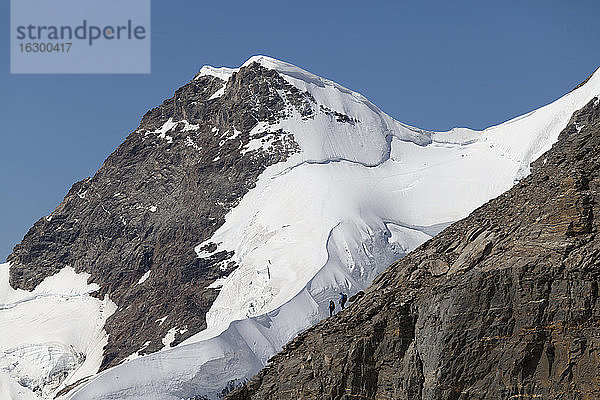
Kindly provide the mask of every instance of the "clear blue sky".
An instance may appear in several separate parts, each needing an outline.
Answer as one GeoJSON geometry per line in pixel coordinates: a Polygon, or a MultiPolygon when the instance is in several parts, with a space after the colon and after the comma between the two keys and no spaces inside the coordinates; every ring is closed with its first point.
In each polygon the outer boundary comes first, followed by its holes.
{"type": "Polygon", "coordinates": [[[503,121],[555,100],[588,76],[600,63],[600,1],[525,0],[499,1],[306,1],[302,2],[154,0],[152,8],[152,74],[145,75],[9,75],[9,1],[0,4],[0,14],[5,27],[0,38],[0,51],[3,56],[0,72],[0,260],[4,259],[36,220],[54,210],[74,182],[93,174],[107,157],[138,124],[144,112],[171,96],[174,90],[189,81],[203,64],[238,66],[253,54],[264,54],[288,61],[360,92],[396,119],[425,129],[444,130],[457,126],[483,128],[503,121]]]}

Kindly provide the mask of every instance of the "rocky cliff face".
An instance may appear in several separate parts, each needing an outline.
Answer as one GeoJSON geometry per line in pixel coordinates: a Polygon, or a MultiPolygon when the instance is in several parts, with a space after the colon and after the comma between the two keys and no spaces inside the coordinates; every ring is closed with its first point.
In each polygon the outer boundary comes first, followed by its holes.
{"type": "Polygon", "coordinates": [[[258,123],[269,124],[283,117],[292,109],[308,119],[312,114],[311,97],[285,82],[277,73],[254,63],[235,72],[227,82],[214,76],[199,76],[175,92],[174,96],[144,116],[140,125],[108,159],[94,176],[75,184],[55,211],[35,224],[9,257],[11,287],[32,290],[45,278],[68,266],[91,274],[90,281],[100,284],[99,298],[107,294],[119,308],[109,319],[105,328],[109,335],[109,342],[104,352],[103,369],[116,364],[139,349],[141,355],[174,345],[206,327],[205,315],[216,296],[216,290],[206,288],[218,278],[229,274],[235,265],[227,260],[232,256],[227,252],[219,252],[199,259],[193,248],[210,237],[223,224],[225,215],[255,183],[257,178],[267,166],[284,160],[298,149],[290,133],[265,129],[251,137],[250,132],[258,123]],[[269,139],[270,147],[248,148],[249,141],[269,139]],[[173,337],[168,344],[163,340],[169,331],[173,337]]]}
{"type": "Polygon", "coordinates": [[[246,385],[229,395],[229,399],[514,399],[526,398],[600,399],[600,304],[598,288],[600,277],[600,241],[597,236],[600,224],[600,101],[597,97],[575,114],[555,145],[532,165],[532,174],[506,193],[484,205],[386,270],[361,297],[345,310],[303,333],[272,358],[269,365],[246,385]]]}

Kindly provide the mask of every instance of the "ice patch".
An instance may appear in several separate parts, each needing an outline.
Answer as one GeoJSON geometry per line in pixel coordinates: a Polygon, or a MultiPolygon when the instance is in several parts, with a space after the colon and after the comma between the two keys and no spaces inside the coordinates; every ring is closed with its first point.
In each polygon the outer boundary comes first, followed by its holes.
{"type": "Polygon", "coordinates": [[[151,270],[148,270],[148,271],[144,273],[142,277],[140,278],[136,284],[137,285],[143,284],[149,277],[151,273],[151,270]]]}
{"type": "Polygon", "coordinates": [[[18,383],[7,373],[1,370],[0,371],[0,394],[4,396],[9,400],[39,400],[40,398],[32,391],[29,388],[22,386],[18,383]]]}
{"type": "Polygon", "coordinates": [[[141,353],[144,350],[150,345],[151,341],[146,341],[139,350],[134,353],[133,353],[126,358],[125,358],[123,362],[128,362],[143,356],[141,353]]]}
{"type": "Polygon", "coordinates": [[[185,145],[189,147],[191,147],[198,151],[202,151],[202,147],[197,145],[188,135],[185,140],[185,145]]]}
{"type": "Polygon", "coordinates": [[[169,118],[158,130],[150,131],[145,132],[143,138],[144,140],[148,138],[148,136],[152,134],[156,134],[158,138],[163,139],[167,141],[167,143],[173,143],[173,137],[166,134],[170,131],[176,126],[177,126],[178,122],[173,122],[173,118],[169,118]]]}
{"type": "Polygon", "coordinates": [[[186,328],[182,329],[178,329],[177,327],[174,327],[170,329],[162,340],[163,346],[163,350],[171,347],[173,342],[175,341],[175,337],[177,333],[182,334],[188,331],[187,330],[186,328]]]}
{"type": "Polygon", "coordinates": [[[224,85],[212,95],[210,96],[208,100],[212,100],[221,97],[225,92],[226,85],[224,85]]]}
{"type": "Polygon", "coordinates": [[[182,120],[178,122],[184,124],[184,126],[181,130],[185,132],[190,131],[194,131],[199,129],[201,127],[197,124],[191,124],[186,120],[182,120]]]}

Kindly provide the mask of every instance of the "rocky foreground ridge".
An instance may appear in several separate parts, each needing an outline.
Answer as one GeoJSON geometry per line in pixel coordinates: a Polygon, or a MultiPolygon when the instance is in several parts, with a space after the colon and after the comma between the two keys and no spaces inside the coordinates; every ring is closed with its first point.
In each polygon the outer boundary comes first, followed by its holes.
{"type": "Polygon", "coordinates": [[[598,288],[600,277],[600,218],[600,100],[596,98],[574,115],[554,146],[532,165],[532,174],[504,194],[481,207],[390,267],[376,279],[370,288],[346,310],[304,332],[270,360],[270,364],[247,384],[226,397],[233,400],[266,399],[593,399],[600,398],[600,305],[598,288]]]}

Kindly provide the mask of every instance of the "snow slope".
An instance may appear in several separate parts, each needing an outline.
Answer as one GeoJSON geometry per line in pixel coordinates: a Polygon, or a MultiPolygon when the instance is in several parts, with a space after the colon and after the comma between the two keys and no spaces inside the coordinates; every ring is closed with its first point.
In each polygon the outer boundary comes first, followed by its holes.
{"type": "Polygon", "coordinates": [[[222,288],[207,317],[209,330],[197,337],[204,338],[222,331],[234,320],[257,315],[276,309],[301,290],[332,255],[325,246],[334,228],[340,233],[334,244],[342,264],[358,281],[367,282],[392,260],[404,254],[415,236],[417,245],[430,237],[423,227],[444,226],[465,216],[475,208],[510,188],[516,180],[528,175],[530,162],[550,148],[573,113],[600,92],[599,73],[584,86],[550,105],[500,125],[478,132],[463,128],[441,133],[427,132],[401,124],[382,112],[361,95],[286,63],[262,56],[250,58],[246,65],[254,61],[279,72],[288,82],[313,96],[319,108],[325,107],[360,122],[341,123],[326,113],[318,113],[311,120],[294,116],[264,129],[282,129],[293,134],[302,151],[284,163],[272,166],[261,176],[257,185],[227,217],[227,221],[208,242],[219,244],[217,251],[234,250],[239,268],[229,277],[218,283],[222,288]],[[363,245],[376,237],[389,235],[389,225],[407,230],[391,254],[389,240],[383,240],[366,250],[363,245]]]}
{"type": "MultiPolygon", "coordinates": [[[[600,93],[600,72],[596,73],[586,84],[551,104],[502,124],[480,131],[460,127],[447,132],[428,132],[399,123],[385,114],[361,95],[287,63],[257,55],[243,65],[255,62],[275,70],[291,84],[312,95],[319,111],[313,118],[290,117],[273,126],[258,125],[254,132],[283,130],[292,133],[301,150],[285,162],[271,166],[261,175],[257,184],[227,216],[225,223],[212,238],[196,247],[200,258],[210,255],[200,250],[207,243],[218,243],[218,250],[233,250],[238,268],[229,276],[212,285],[221,289],[207,316],[208,328],[174,348],[128,362],[105,372],[73,394],[72,399],[145,398],[172,399],[201,394],[214,398],[230,381],[248,378],[258,371],[280,347],[302,330],[327,316],[327,303],[341,290],[352,293],[365,288],[382,269],[490,199],[504,192],[529,173],[529,164],[550,148],[574,112],[600,93]]],[[[227,80],[236,69],[205,67],[200,72],[227,80]]]]}
{"type": "Polygon", "coordinates": [[[20,399],[53,398],[55,393],[64,387],[79,380],[93,375],[97,372],[102,360],[102,352],[108,338],[103,329],[106,319],[116,310],[116,306],[107,298],[102,301],[88,295],[99,288],[96,284],[87,284],[88,274],[78,274],[70,267],[65,268],[55,275],[47,278],[31,292],[12,289],[9,284],[9,264],[0,264],[0,390],[1,398],[20,399]]]}

